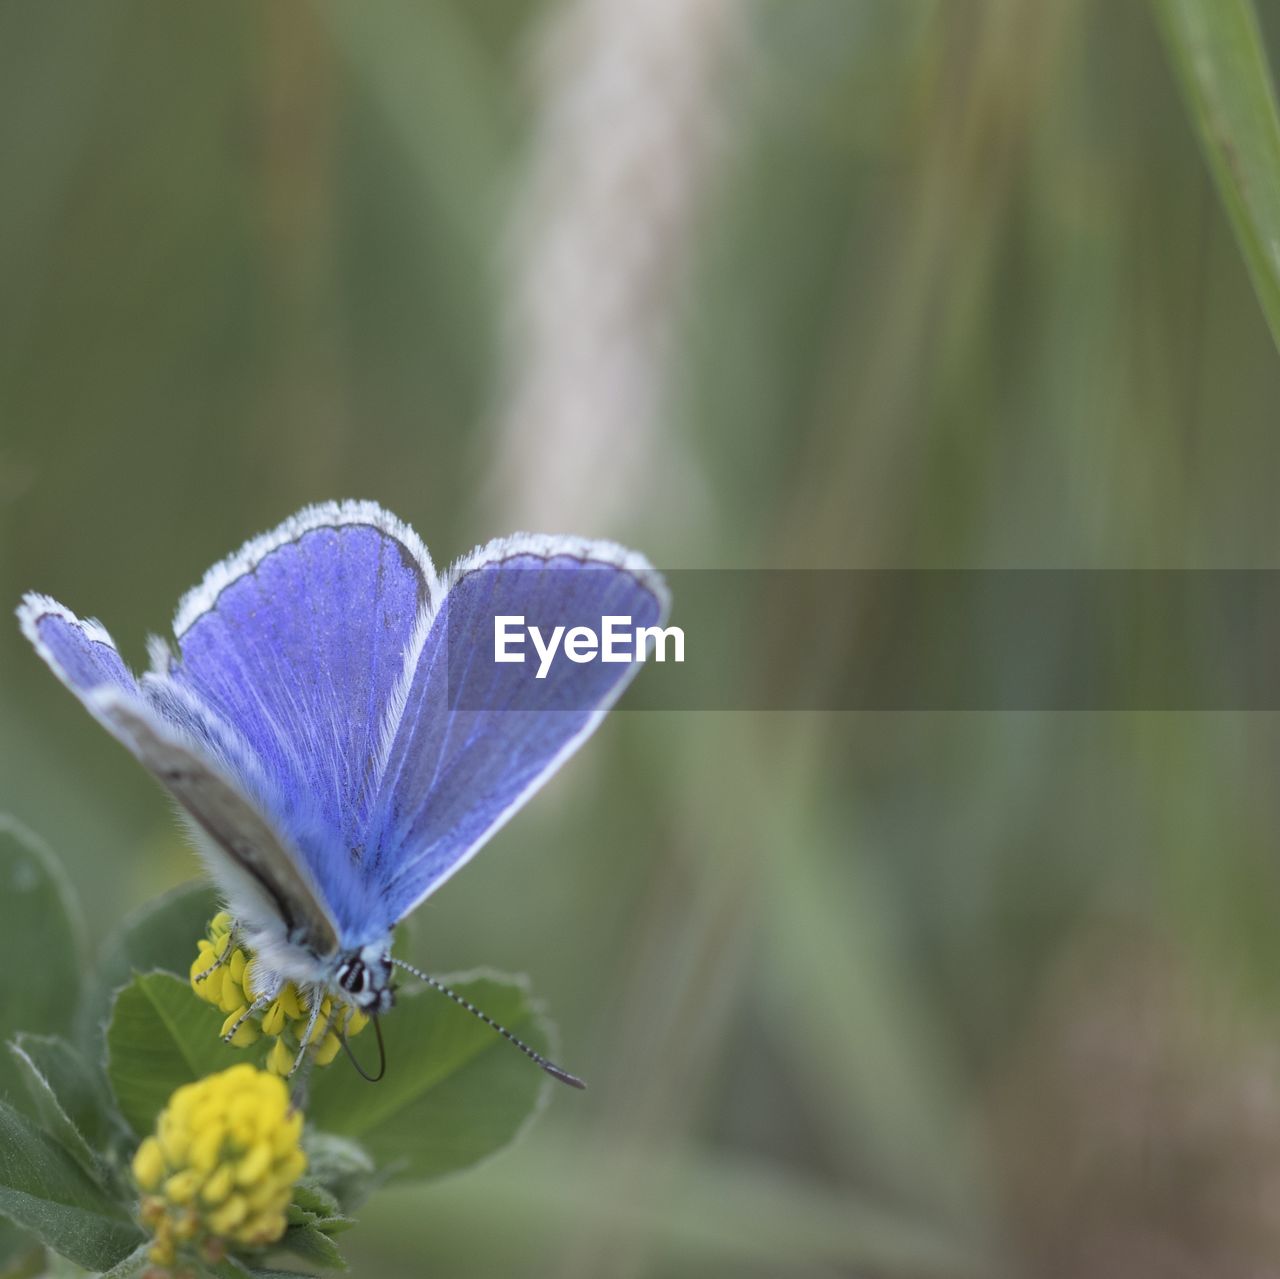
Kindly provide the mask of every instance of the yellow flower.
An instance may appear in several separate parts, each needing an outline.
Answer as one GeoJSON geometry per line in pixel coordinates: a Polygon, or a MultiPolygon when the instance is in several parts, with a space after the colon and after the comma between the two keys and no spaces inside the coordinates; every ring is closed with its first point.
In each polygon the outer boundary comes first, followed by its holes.
{"type": "Polygon", "coordinates": [[[158,1266],[172,1266],[181,1248],[191,1244],[209,1261],[221,1257],[228,1247],[257,1248],[277,1241],[284,1232],[293,1185],[306,1169],[306,1158],[299,1145],[303,1116],[290,1108],[287,1088],[280,1078],[244,1063],[177,1089],[157,1121],[155,1133],[143,1140],[133,1159],[133,1176],[142,1194],[139,1216],[155,1237],[149,1255],[158,1266]]]}
{"type": "MultiPolygon", "coordinates": [[[[286,983],[265,1008],[253,1008],[259,991],[256,961],[244,948],[232,945],[234,924],[230,915],[223,911],[210,919],[206,938],[200,939],[188,974],[195,994],[225,1014],[218,1034],[225,1036],[238,1026],[230,1042],[237,1047],[248,1047],[264,1037],[272,1041],[264,1059],[265,1068],[274,1074],[287,1077],[296,1060],[312,1007],[306,995],[294,983],[286,983]]],[[[368,1017],[352,1006],[339,1003],[335,1017],[333,1000],[326,996],[321,1004],[309,1050],[316,1065],[326,1066],[339,1054],[341,1032],[349,1038],[361,1032],[368,1023],[368,1017]]]]}

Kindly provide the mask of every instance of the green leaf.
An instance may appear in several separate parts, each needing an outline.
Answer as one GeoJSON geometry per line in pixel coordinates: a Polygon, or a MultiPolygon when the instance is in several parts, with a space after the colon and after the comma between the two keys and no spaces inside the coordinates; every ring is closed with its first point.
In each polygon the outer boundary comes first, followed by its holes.
{"type": "MultiPolygon", "coordinates": [[[[9,975],[0,1009],[0,1042],[7,1041],[20,1032],[59,1033],[68,1028],[77,997],[82,960],[82,929],[74,898],[60,867],[43,842],[6,816],[0,815],[0,971],[9,975]]],[[[5,1054],[0,1054],[0,1093],[12,1098],[21,1087],[16,1064],[5,1054]]]]}
{"type": "Polygon", "coordinates": [[[350,1212],[362,1204],[385,1178],[376,1168],[369,1154],[357,1142],[317,1130],[310,1122],[304,1130],[302,1144],[308,1160],[307,1179],[295,1189],[295,1202],[305,1193],[304,1188],[321,1187],[324,1193],[336,1199],[340,1209],[350,1212]]]}
{"type": "Polygon", "coordinates": [[[312,1279],[307,1273],[275,1268],[261,1268],[253,1266],[234,1256],[228,1256],[216,1264],[207,1266],[208,1272],[220,1279],[312,1279]]]}
{"type": "MultiPolygon", "coordinates": [[[[331,1237],[345,1232],[356,1224],[353,1218],[343,1215],[335,1203],[334,1210],[329,1212],[319,1212],[303,1207],[298,1201],[300,1197],[295,1191],[294,1201],[290,1203],[287,1212],[287,1222],[289,1226],[310,1227],[320,1231],[331,1237]]],[[[315,1202],[316,1198],[309,1195],[302,1196],[315,1202]]]]}
{"type": "Polygon", "coordinates": [[[294,1189],[293,1202],[299,1209],[313,1217],[327,1217],[341,1214],[341,1206],[337,1198],[321,1185],[309,1178],[300,1182],[294,1189]]]}
{"type": "Polygon", "coordinates": [[[1280,346],[1280,122],[1262,34],[1251,0],[1157,0],[1156,7],[1199,138],[1221,197],[1225,205],[1275,342],[1280,346]]]}
{"type": "Polygon", "coordinates": [[[318,1230],[331,1237],[347,1232],[357,1224],[355,1218],[339,1215],[319,1217],[308,1223],[318,1230]]]}
{"type": "Polygon", "coordinates": [[[95,1148],[101,1148],[107,1144],[114,1127],[110,1113],[111,1099],[102,1080],[73,1046],[61,1037],[19,1034],[14,1042],[30,1057],[51,1086],[64,1110],[95,1148]]]}
{"type": "Polygon", "coordinates": [[[206,1265],[207,1271],[221,1279],[242,1279],[256,1273],[234,1256],[228,1256],[216,1263],[206,1265]]]}
{"type": "Polygon", "coordinates": [[[99,1094],[91,1072],[66,1041],[50,1036],[19,1035],[9,1046],[9,1051],[18,1065],[37,1115],[47,1132],[66,1149],[89,1175],[99,1180],[104,1176],[103,1166],[89,1138],[92,1133],[99,1146],[103,1145],[107,1129],[104,1113],[106,1099],[99,1094]]]}
{"type": "MultiPolygon", "coordinates": [[[[82,924],[73,894],[56,859],[41,840],[8,816],[0,814],[0,970],[11,975],[0,1003],[0,1044],[22,1031],[57,1033],[68,1027],[82,967],[82,924]]],[[[31,1105],[17,1061],[0,1051],[0,1097],[25,1108],[31,1105]]],[[[0,1219],[0,1272],[32,1249],[32,1241],[7,1222],[0,1219]]]]}
{"type": "Polygon", "coordinates": [[[131,1279],[142,1272],[149,1263],[148,1252],[150,1245],[150,1241],[145,1241],[119,1262],[109,1271],[102,1275],[100,1279],[131,1279]]]}
{"type": "Polygon", "coordinates": [[[4,1102],[0,1102],[0,1212],[52,1249],[89,1270],[106,1271],[136,1248],[142,1235],[124,1207],[110,1198],[51,1137],[39,1130],[31,1121],[4,1102]]]}
{"type": "Polygon", "coordinates": [[[345,1232],[356,1224],[356,1219],[340,1215],[318,1216],[300,1208],[295,1204],[291,1204],[288,1209],[287,1221],[289,1226],[310,1227],[321,1231],[331,1237],[345,1232]]]}
{"type": "Polygon", "coordinates": [[[298,1256],[309,1263],[328,1269],[348,1270],[347,1263],[330,1237],[311,1223],[289,1227],[277,1246],[298,1256]]]}
{"type": "MultiPolygon", "coordinates": [[[[542,1102],[550,1081],[545,1074],[486,1025],[436,992],[424,989],[400,996],[396,1008],[382,1020],[387,1054],[387,1074],[375,1087],[338,1063],[316,1075],[309,1118],[324,1130],[357,1138],[379,1165],[391,1167],[398,1178],[429,1178],[463,1168],[509,1144],[542,1102]]],[[[521,980],[486,972],[449,979],[455,990],[539,1051],[546,1051],[550,1031],[521,980]]],[[[353,1050],[366,1059],[375,1046],[368,1030],[353,1042],[353,1050]]]]}
{"type": "Polygon", "coordinates": [[[76,1040],[94,1060],[100,1054],[101,1032],[111,1012],[113,998],[118,990],[128,984],[135,972],[168,971],[185,978],[207,923],[220,907],[212,887],[199,881],[178,887],[130,915],[108,939],[95,964],[93,979],[86,985],[76,1017],[76,1040]]]}
{"type": "Polygon", "coordinates": [[[243,1051],[222,1042],[218,1034],[220,1015],[192,992],[187,982],[165,972],[141,973],[117,995],[107,1033],[108,1078],[122,1114],[139,1136],[150,1132],[158,1114],[177,1087],[245,1060],[243,1051]]]}

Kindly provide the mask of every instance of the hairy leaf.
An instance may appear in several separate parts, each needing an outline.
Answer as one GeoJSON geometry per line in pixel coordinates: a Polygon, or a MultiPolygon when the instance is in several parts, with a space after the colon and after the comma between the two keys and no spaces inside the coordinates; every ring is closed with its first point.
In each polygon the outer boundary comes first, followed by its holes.
{"type": "MultiPolygon", "coordinates": [[[[386,1075],[376,1086],[368,1083],[340,1061],[314,1079],[310,1118],[324,1130],[357,1138],[380,1166],[399,1178],[427,1178],[464,1168],[510,1143],[544,1099],[550,1081],[543,1072],[485,1024],[429,988],[400,996],[396,1008],[382,1019],[387,1059],[386,1075]]],[[[475,973],[448,980],[455,990],[539,1051],[546,1051],[550,1031],[520,980],[491,973],[475,973]]],[[[366,1031],[352,1046],[366,1059],[374,1047],[372,1032],[366,1031]]]]}
{"type": "MultiPolygon", "coordinates": [[[[69,1025],[76,998],[82,962],[82,930],[73,895],[56,860],[41,841],[7,816],[0,815],[0,971],[10,975],[0,1007],[0,1041],[7,1041],[20,1032],[59,1033],[69,1025]]],[[[0,1092],[12,1095],[19,1082],[16,1064],[5,1054],[0,1061],[0,1092]]]]}
{"type": "Polygon", "coordinates": [[[107,1033],[108,1078],[122,1114],[137,1134],[147,1134],[175,1088],[247,1059],[242,1051],[223,1043],[218,1034],[220,1019],[216,1011],[198,999],[186,982],[162,971],[138,975],[117,995],[107,1033]]]}
{"type": "Polygon", "coordinates": [[[66,1149],[90,1176],[100,1179],[105,1171],[95,1149],[104,1146],[108,1126],[105,1116],[106,1099],[89,1069],[65,1040],[50,1036],[18,1035],[8,1048],[20,1070],[36,1113],[46,1131],[66,1149]]]}
{"type": "Polygon", "coordinates": [[[94,966],[94,973],[83,994],[76,1018],[77,1040],[94,1059],[100,1054],[101,1033],[110,1014],[115,993],[130,982],[135,972],[166,971],[184,978],[208,921],[218,909],[217,897],[207,884],[197,882],[180,886],[128,916],[107,941],[94,966]]]}
{"type": "Polygon", "coordinates": [[[12,1107],[0,1101],[0,1212],[52,1249],[89,1270],[108,1270],[136,1248],[142,1236],[125,1207],[108,1196],[58,1144],[12,1107]]]}

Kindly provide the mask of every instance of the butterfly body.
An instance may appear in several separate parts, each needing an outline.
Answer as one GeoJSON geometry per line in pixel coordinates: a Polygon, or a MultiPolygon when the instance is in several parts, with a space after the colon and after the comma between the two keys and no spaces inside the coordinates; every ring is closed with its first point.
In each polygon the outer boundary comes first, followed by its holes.
{"type": "Polygon", "coordinates": [[[495,614],[520,614],[550,626],[593,623],[622,612],[647,625],[666,619],[666,587],[644,558],[611,543],[522,534],[481,546],[440,577],[414,531],[373,503],[341,502],[308,508],[221,562],[178,604],[173,642],[150,640],[151,670],[135,679],[100,623],[82,620],[47,596],[28,594],[18,612],[24,632],[60,679],[169,791],[198,835],[197,848],[255,960],[255,988],[270,997],[288,981],[376,1014],[393,1004],[391,938],[395,925],[469,860],[590,734],[636,670],[636,665],[561,664],[548,679],[492,662],[490,627],[495,614]]]}

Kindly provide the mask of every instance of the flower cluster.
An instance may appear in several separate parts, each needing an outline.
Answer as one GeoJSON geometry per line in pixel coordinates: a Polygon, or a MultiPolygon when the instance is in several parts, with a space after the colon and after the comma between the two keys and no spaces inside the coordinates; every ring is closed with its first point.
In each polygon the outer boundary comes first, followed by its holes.
{"type": "MultiPolygon", "coordinates": [[[[207,937],[199,941],[197,955],[190,968],[191,986],[198,996],[227,1014],[220,1033],[225,1035],[238,1026],[230,1043],[245,1048],[265,1035],[275,1040],[266,1058],[266,1069],[279,1076],[288,1076],[298,1053],[310,1018],[311,1007],[308,998],[293,982],[284,985],[270,1004],[261,1009],[254,1008],[258,991],[255,981],[255,962],[246,950],[234,945],[232,918],[224,911],[210,920],[207,937]]],[[[353,1007],[339,1001],[336,1012],[331,996],[323,997],[316,1022],[317,1029],[310,1050],[317,1065],[328,1065],[340,1051],[340,1032],[351,1038],[368,1025],[368,1017],[353,1007]]]]}
{"type": "Polygon", "coordinates": [[[133,1175],[142,1194],[139,1216],[155,1237],[148,1255],[157,1266],[171,1266],[183,1248],[190,1248],[211,1263],[220,1260],[229,1246],[260,1247],[277,1241],[284,1232],[293,1185],[306,1169],[307,1160],[299,1145],[303,1122],[301,1113],[290,1109],[287,1088],[281,1079],[247,1064],[240,1064],[177,1089],[157,1121],[156,1133],[142,1141],[133,1160],[133,1175]]]}

